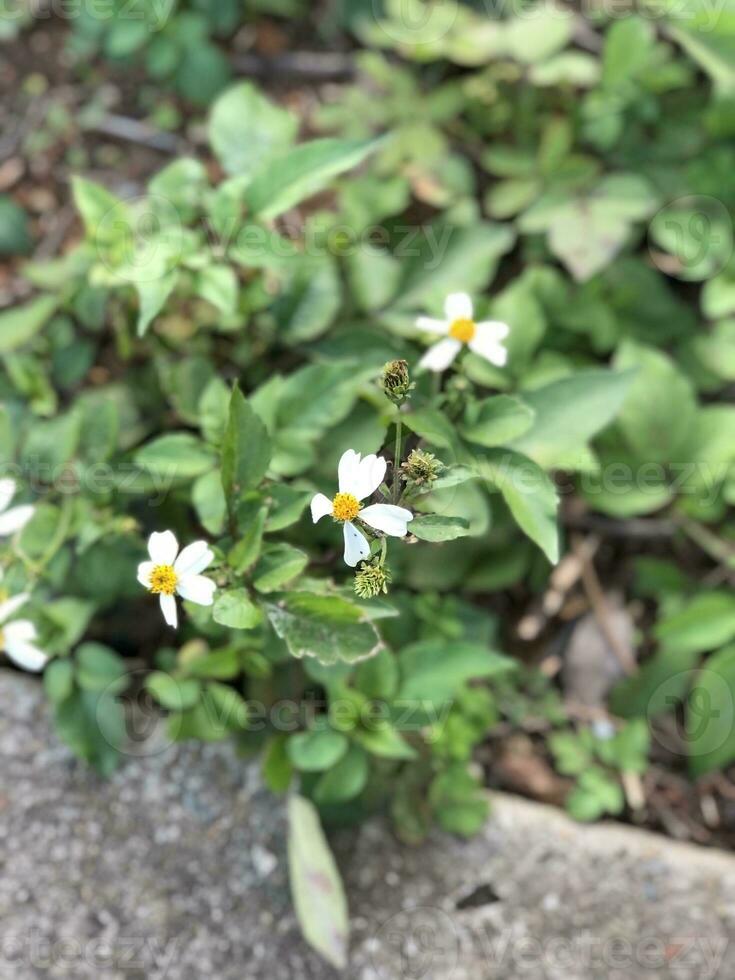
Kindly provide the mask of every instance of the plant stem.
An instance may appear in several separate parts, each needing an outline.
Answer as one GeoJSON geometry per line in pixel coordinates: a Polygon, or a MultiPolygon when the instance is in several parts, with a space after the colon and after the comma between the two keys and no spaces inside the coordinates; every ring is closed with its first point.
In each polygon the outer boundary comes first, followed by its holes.
{"type": "Polygon", "coordinates": [[[396,422],[396,431],[395,448],[393,470],[393,480],[392,495],[394,504],[398,502],[399,492],[399,471],[401,451],[402,418],[399,416],[396,422]]]}

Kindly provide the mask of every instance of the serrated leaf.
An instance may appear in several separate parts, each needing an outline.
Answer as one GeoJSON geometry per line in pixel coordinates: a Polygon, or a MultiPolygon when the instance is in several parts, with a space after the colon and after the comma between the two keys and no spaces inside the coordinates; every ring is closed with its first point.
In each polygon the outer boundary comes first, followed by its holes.
{"type": "Polygon", "coordinates": [[[466,536],[469,532],[469,522],[463,518],[455,517],[446,517],[434,514],[414,516],[410,524],[409,531],[422,541],[435,542],[447,541],[466,536]]]}
{"type": "Polygon", "coordinates": [[[262,613],[258,605],[252,601],[246,588],[237,588],[220,591],[215,598],[213,609],[213,619],[218,623],[229,628],[241,630],[251,629],[259,625],[262,619],[262,613]]]}
{"type": "Polygon", "coordinates": [[[246,203],[254,215],[266,220],[271,220],[322,189],[336,176],[356,166],[380,145],[381,140],[345,140],[328,138],[313,141],[297,146],[271,161],[255,175],[245,193],[246,203]]]}
{"type": "Polygon", "coordinates": [[[325,664],[334,664],[341,661],[349,663],[365,659],[377,653],[381,646],[381,641],[376,629],[363,609],[349,600],[339,596],[328,596],[302,592],[286,594],[278,604],[270,604],[265,607],[268,618],[276,632],[286,643],[292,655],[298,658],[313,657],[325,664]]]}
{"type": "Polygon", "coordinates": [[[528,458],[509,450],[488,450],[484,457],[477,461],[477,471],[500,491],[514,518],[521,528],[542,550],[552,564],[557,562],[559,557],[559,534],[557,520],[558,498],[557,491],[550,479],[538,465],[528,458]]]}
{"type": "Polygon", "coordinates": [[[465,422],[461,429],[462,435],[471,442],[490,448],[502,445],[520,437],[531,427],[535,418],[535,413],[532,407],[517,397],[505,395],[499,395],[487,399],[474,405],[468,410],[465,422]]]}
{"type": "Polygon", "coordinates": [[[17,349],[30,341],[46,324],[55,311],[58,305],[58,299],[53,296],[42,296],[27,303],[0,313],[0,354],[6,354],[17,349]]]}
{"type": "Polygon", "coordinates": [[[243,492],[259,485],[266,473],[270,459],[270,439],[263,423],[245,399],[237,385],[231,395],[227,425],[222,446],[222,483],[228,505],[232,510],[243,492]]]}

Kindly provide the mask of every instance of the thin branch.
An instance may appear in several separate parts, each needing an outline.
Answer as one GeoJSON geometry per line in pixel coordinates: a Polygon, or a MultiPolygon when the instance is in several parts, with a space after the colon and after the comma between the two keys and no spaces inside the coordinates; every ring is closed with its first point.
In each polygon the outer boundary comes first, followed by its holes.
{"type": "Polygon", "coordinates": [[[101,119],[88,125],[86,129],[103,135],[144,146],[162,153],[171,154],[177,154],[184,151],[186,147],[186,142],[174,134],[159,130],[144,122],[131,118],[112,114],[108,114],[101,119]]]}
{"type": "Polygon", "coordinates": [[[280,77],[303,78],[321,81],[351,80],[356,74],[355,59],[351,54],[336,52],[303,52],[288,52],[266,57],[251,53],[238,54],[231,59],[232,66],[241,74],[263,78],[275,78],[280,77]]]}
{"type": "Polygon", "coordinates": [[[609,606],[595,569],[593,561],[588,555],[584,539],[580,539],[576,542],[574,550],[580,555],[582,566],[582,583],[601,631],[620,663],[625,673],[629,675],[634,674],[638,668],[632,653],[628,646],[620,641],[611,624],[609,606]]]}

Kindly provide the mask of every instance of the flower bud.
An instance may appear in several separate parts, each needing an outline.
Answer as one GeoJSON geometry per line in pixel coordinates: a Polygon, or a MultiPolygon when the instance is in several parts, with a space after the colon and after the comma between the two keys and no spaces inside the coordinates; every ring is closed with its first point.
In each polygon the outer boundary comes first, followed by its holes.
{"type": "Polygon", "coordinates": [[[355,593],[361,598],[365,599],[374,598],[382,593],[387,594],[390,580],[390,574],[387,568],[377,562],[363,563],[355,575],[354,586],[355,593]]]}
{"type": "Polygon", "coordinates": [[[399,405],[403,404],[409,396],[410,392],[414,386],[410,380],[407,361],[399,359],[385,363],[381,379],[381,383],[383,390],[387,396],[394,404],[399,405]]]}
{"type": "Polygon", "coordinates": [[[431,453],[420,449],[413,449],[401,466],[403,480],[414,487],[424,487],[428,489],[436,480],[444,468],[444,464],[431,453]]]}

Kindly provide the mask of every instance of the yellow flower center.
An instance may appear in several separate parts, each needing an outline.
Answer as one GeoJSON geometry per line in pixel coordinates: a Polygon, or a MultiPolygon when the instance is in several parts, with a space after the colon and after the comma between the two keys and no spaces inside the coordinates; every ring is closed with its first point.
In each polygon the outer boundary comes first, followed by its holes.
{"type": "Polygon", "coordinates": [[[358,514],[360,510],[360,503],[353,494],[339,492],[334,498],[332,504],[333,509],[332,514],[333,518],[337,521],[352,521],[358,514]]]}
{"type": "Polygon", "coordinates": [[[476,325],[473,320],[465,318],[458,318],[451,322],[449,329],[449,335],[455,339],[463,343],[468,343],[474,338],[476,331],[476,325]]]}
{"type": "Polygon", "coordinates": [[[175,591],[178,581],[178,577],[172,565],[159,565],[154,567],[151,573],[149,583],[149,591],[153,594],[173,595],[175,591]]]}

